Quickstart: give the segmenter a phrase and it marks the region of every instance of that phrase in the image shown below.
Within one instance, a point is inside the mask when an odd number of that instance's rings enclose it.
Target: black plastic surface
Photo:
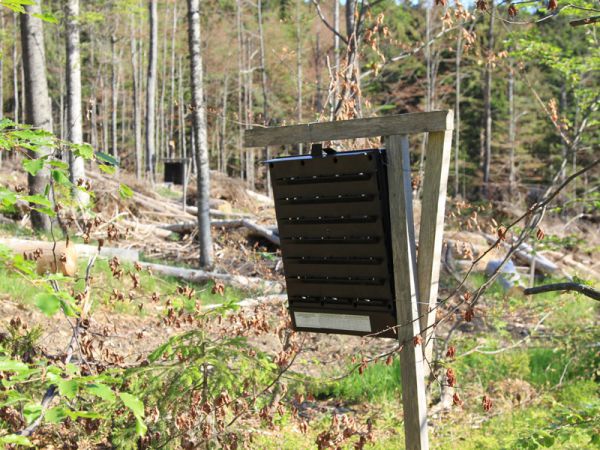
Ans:
[[[296,329],[304,331],[395,337],[396,313],[395,307],[385,160],[385,149],[371,149],[318,156],[304,156],[274,159],[268,162],[272,183],[291,316]],[[326,313],[369,316],[371,332],[297,326],[294,312]]]

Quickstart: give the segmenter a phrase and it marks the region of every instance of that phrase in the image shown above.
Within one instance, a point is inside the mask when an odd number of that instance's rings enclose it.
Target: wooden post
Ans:
[[[440,262],[443,238],[444,218],[448,175],[451,151],[452,131],[448,130],[429,133],[426,155],[425,171],[422,194],[417,271],[418,275],[420,327],[423,339],[423,351],[426,363],[424,367],[425,376],[429,376],[429,367],[427,363],[432,361],[434,329],[439,280]],[[451,111],[447,114],[453,121],[453,115]]]
[[[388,179],[394,274],[399,342],[403,346],[400,352],[406,450],[428,450],[427,414],[424,355],[431,358],[431,343],[437,298],[447,181],[453,124],[453,111],[434,111],[425,113],[418,113],[372,118],[246,130],[244,137],[244,147],[258,147],[372,137],[386,136]],[[427,148],[420,232],[419,254],[417,258],[412,202],[412,194],[408,134],[429,133]],[[423,336],[422,344],[415,345],[415,336]]]
[[[415,345],[414,338],[420,334],[420,327],[418,307],[418,292],[415,237],[412,203],[412,193],[408,135],[396,136],[386,138],[387,169],[389,185],[389,205],[391,226],[394,275],[398,328],[398,339],[402,346],[400,354],[402,386],[402,399],[404,414],[405,440],[406,450],[419,450],[428,449],[427,412],[423,363],[423,353],[420,345]]]

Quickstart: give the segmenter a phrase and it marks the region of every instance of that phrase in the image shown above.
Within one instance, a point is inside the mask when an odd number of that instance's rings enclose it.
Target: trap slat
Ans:
[[[381,240],[374,240],[369,243],[368,241],[354,240],[347,240],[345,244],[341,239],[333,243],[329,243],[322,241],[292,241],[291,239],[281,238],[282,246],[286,248],[285,255],[292,257],[305,256],[316,256],[324,257],[331,256],[350,257],[354,256],[359,257],[385,257],[387,253],[386,247],[380,244]]]
[[[375,177],[352,181],[341,180],[329,183],[320,183],[280,185],[273,186],[273,192],[276,201],[284,200],[288,197],[308,197],[318,195],[322,196],[327,195],[339,195],[344,194],[349,195],[372,194],[377,194],[379,191]]]
[[[322,282],[306,280],[301,280],[286,277],[287,290],[289,295],[297,295],[332,297],[355,297],[367,299],[371,298],[390,297],[392,293],[392,289],[389,282],[380,278],[373,281],[372,284],[365,284],[359,281],[350,281],[344,282],[340,279],[336,280],[330,280],[327,282]]]
[[[346,276],[375,276],[379,275],[386,269],[384,265],[388,262],[382,259],[380,263],[368,264],[334,263],[323,263],[319,264],[303,263],[297,260],[291,261],[288,259],[284,261],[284,269],[286,276],[292,277],[298,274],[320,275],[337,277]]]

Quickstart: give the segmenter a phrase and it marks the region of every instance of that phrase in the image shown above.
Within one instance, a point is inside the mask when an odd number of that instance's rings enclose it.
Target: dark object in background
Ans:
[[[164,182],[169,182],[175,185],[183,185],[186,169],[187,163],[186,165],[187,160],[183,159],[163,159],[164,165]]]
[[[375,334],[380,337],[398,337],[393,328],[397,324],[395,303],[385,158],[385,150],[377,149],[335,153],[327,150],[325,155],[319,146],[314,146],[311,155],[279,158],[268,161],[272,184],[291,316],[294,328],[303,331],[361,335]]]

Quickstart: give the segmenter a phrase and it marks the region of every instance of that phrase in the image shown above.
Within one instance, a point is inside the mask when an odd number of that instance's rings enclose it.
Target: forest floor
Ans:
[[[597,302],[579,295],[552,293],[527,298],[494,286],[485,296],[473,320],[456,328],[451,343],[458,350],[454,361],[448,362],[457,374],[459,394],[465,404],[447,409],[434,407],[430,420],[433,448],[528,448],[547,447],[580,449],[600,447],[600,310]],[[391,351],[395,340],[303,333],[302,350],[288,374],[289,401],[312,426],[305,433],[288,417],[279,417],[272,426],[248,424],[256,432],[251,448],[313,448],[317,434],[330,427],[332,413],[352,415],[361,424],[372,421],[376,438],[369,448],[390,449],[403,447],[401,393],[397,358],[390,366],[381,360],[369,364],[361,375],[357,369],[357,361]],[[255,290],[226,285],[224,292],[215,289],[217,282],[193,284],[141,270],[139,287],[134,290],[131,279],[115,280],[107,261],[99,259],[92,270],[93,283],[102,287],[96,290],[90,332],[103,335],[105,348],[129,365],[144,358],[169,337],[193,327],[185,322],[168,324],[162,319],[171,304],[170,296],[184,284],[196,290],[180,307],[189,310],[208,308],[218,303],[260,299],[241,309],[248,317],[261,313],[277,322],[281,317],[286,295],[265,295]],[[183,211],[181,188],[163,185],[152,187],[124,178],[136,193],[132,199],[121,198],[104,176],[95,173],[96,211],[106,223],[114,223],[122,237],[109,245],[139,250],[141,260],[183,267],[194,267],[199,256],[193,232],[180,234],[159,232],[161,226],[195,220],[194,215]],[[560,268],[553,275],[537,275],[536,285],[575,276],[597,285],[600,281],[600,234],[597,224],[551,216],[544,221],[545,245],[538,250]],[[216,272],[283,282],[283,274],[277,247],[245,228],[213,228],[216,251]],[[449,204],[446,241],[455,242],[442,275],[440,298],[450,294],[457,279],[472,258],[487,247],[483,233],[502,207],[475,206],[457,202]],[[36,287],[16,275],[0,270],[0,333],[16,318],[29,326],[43,329],[40,344],[48,356],[64,350],[72,332],[65,319],[49,318],[32,306]],[[275,225],[273,207],[268,199],[248,191],[241,182],[214,174],[211,206],[218,220],[245,217],[265,227]],[[0,238],[50,238],[34,235],[28,228],[27,219],[16,212],[0,223]],[[27,184],[22,172],[6,164],[0,171],[0,181],[12,185]],[[273,351],[282,346],[278,335],[262,335],[249,341],[260,350]],[[479,265],[467,284],[473,290],[485,281],[484,263],[502,254],[494,253]],[[486,392],[494,401],[490,412],[483,411],[480,401]],[[525,284],[529,284],[528,267],[518,262]],[[439,398],[439,387],[432,383],[429,400]],[[119,299],[114,290],[126,292],[130,289],[136,293]],[[125,273],[136,271],[132,263],[122,262]],[[451,323],[439,327],[438,336],[447,334]],[[87,261],[79,260],[79,274],[84,272]],[[451,301],[439,314],[447,313],[453,305]]]

